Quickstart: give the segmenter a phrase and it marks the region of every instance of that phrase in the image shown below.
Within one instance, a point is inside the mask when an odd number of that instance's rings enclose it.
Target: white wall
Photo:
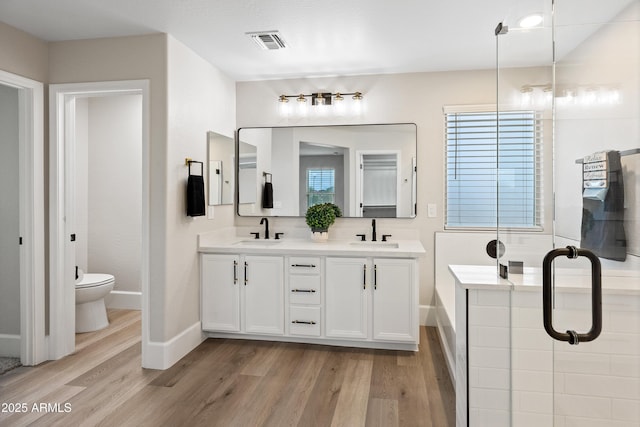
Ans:
[[[114,291],[140,292],[141,256],[142,178],[141,174],[142,154],[142,100],[140,95],[123,95],[78,99],[76,111],[76,156],[77,226],[76,264],[86,272],[114,274],[116,281]]]
[[[429,307],[434,306],[434,232],[444,230],[443,212],[444,194],[444,118],[442,108],[446,105],[464,105],[495,104],[495,72],[491,70],[404,74],[243,82],[237,83],[237,119],[239,127],[332,124],[413,123],[417,125],[417,160],[418,164],[417,185],[417,217],[413,219],[383,219],[378,222],[378,233],[419,238],[427,251],[427,255],[420,259],[420,304]],[[279,94],[315,92],[319,88],[343,92],[361,91],[364,95],[365,108],[360,116],[288,118],[278,115],[277,102]],[[524,68],[515,70],[505,70],[502,75],[513,91],[519,91],[521,85],[550,83],[549,68]],[[355,233],[370,232],[370,219],[341,219],[337,220],[331,230],[332,238],[353,239]],[[304,219],[278,218],[272,222],[274,230],[284,231],[288,228],[305,228]],[[237,225],[257,226],[256,218],[239,218],[235,219]],[[437,205],[437,217],[431,218],[426,215],[429,202]],[[546,217],[546,224],[550,231],[550,217]],[[550,186],[551,180],[547,179],[544,184]]]
[[[167,207],[166,229],[167,237],[166,267],[167,277],[165,288],[164,316],[162,320],[165,340],[170,338],[197,324],[197,332],[200,333],[199,324],[200,289],[199,282],[199,261],[197,249],[197,235],[202,232],[232,226],[234,214],[233,205],[209,206],[208,210],[214,217],[187,217],[185,193],[188,169],[185,165],[185,158],[207,162],[207,131],[212,130],[223,135],[232,136],[235,128],[235,87],[233,81],[181,43],[169,36],[168,41],[168,128],[166,173],[167,185],[166,203]]]
[[[0,233],[0,334],[20,335],[20,255],[18,243],[19,235],[19,130],[18,126],[19,110],[19,90],[11,87],[0,85]],[[4,351],[0,349],[0,356]]]

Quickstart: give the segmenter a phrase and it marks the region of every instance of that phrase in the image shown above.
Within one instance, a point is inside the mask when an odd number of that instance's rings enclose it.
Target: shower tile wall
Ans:
[[[563,426],[638,426],[640,422],[640,294],[617,295],[605,294],[603,298],[603,333],[596,341],[573,346],[563,343],[553,343],[542,327],[542,297],[540,291],[504,291],[469,290],[468,306],[469,320],[469,425],[516,426],[553,426],[553,411],[556,411],[555,424]],[[554,320],[557,329],[564,330],[562,325],[583,325],[590,322],[590,312],[581,308],[590,306],[590,294],[559,293],[556,300],[558,315]],[[508,415],[513,408],[513,421]],[[457,387],[457,394],[464,391]],[[555,380],[555,403],[553,396]],[[555,358],[552,350],[555,345]]]

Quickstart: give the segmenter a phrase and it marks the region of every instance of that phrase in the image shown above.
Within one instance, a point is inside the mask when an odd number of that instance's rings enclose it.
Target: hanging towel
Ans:
[[[623,262],[626,258],[627,243],[624,225],[624,196],[623,175],[619,151],[609,151],[601,154],[603,158],[601,165],[598,169],[602,171],[601,178],[603,182],[597,186],[602,188],[589,188],[587,180],[589,171],[585,162],[583,202],[583,209],[581,229],[581,247],[592,251],[600,257]],[[597,191],[599,194],[590,194]]]
[[[271,182],[265,182],[264,184],[262,196],[262,208],[265,209],[272,209],[273,207],[273,186]]]
[[[201,216],[205,215],[205,192],[203,175],[189,175],[187,185],[187,216]]]

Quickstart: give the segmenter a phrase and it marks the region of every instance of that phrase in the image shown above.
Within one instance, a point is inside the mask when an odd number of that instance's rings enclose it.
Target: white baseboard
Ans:
[[[107,308],[120,309],[141,310],[141,292],[123,291],[119,291],[115,290],[110,292],[110,294],[105,297],[105,303]]]
[[[9,357],[21,357],[21,335],[0,334],[0,356]]]
[[[194,324],[177,335],[170,340],[165,342],[149,342],[143,352],[143,368],[165,370],[172,366],[206,339],[206,335],[202,331],[200,322],[199,321]]]
[[[419,305],[419,322],[421,326],[431,326],[435,327],[437,325],[436,320],[436,311],[434,306],[426,305]]]

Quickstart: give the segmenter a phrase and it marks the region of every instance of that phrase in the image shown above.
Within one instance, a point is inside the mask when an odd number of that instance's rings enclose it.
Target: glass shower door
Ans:
[[[506,250],[498,263],[508,267],[508,281],[513,285],[509,298],[510,334],[510,426],[640,426],[640,172],[640,0],[557,0],[518,2],[519,11],[510,11],[509,31],[496,36],[498,49],[497,110],[533,111],[531,133],[501,123],[497,145],[498,235]],[[519,29],[517,19],[526,4],[542,13],[543,21],[537,28]],[[512,193],[519,179],[533,179],[533,195],[518,198]],[[525,68],[517,63],[518,52],[530,51],[532,62]],[[522,166],[515,162],[527,162],[533,169],[532,174],[517,175]],[[514,212],[533,214],[533,221],[514,217]],[[547,50],[552,57],[537,56],[536,46]],[[542,292],[545,275],[549,292]],[[524,150],[530,150],[531,156],[523,155]]]

